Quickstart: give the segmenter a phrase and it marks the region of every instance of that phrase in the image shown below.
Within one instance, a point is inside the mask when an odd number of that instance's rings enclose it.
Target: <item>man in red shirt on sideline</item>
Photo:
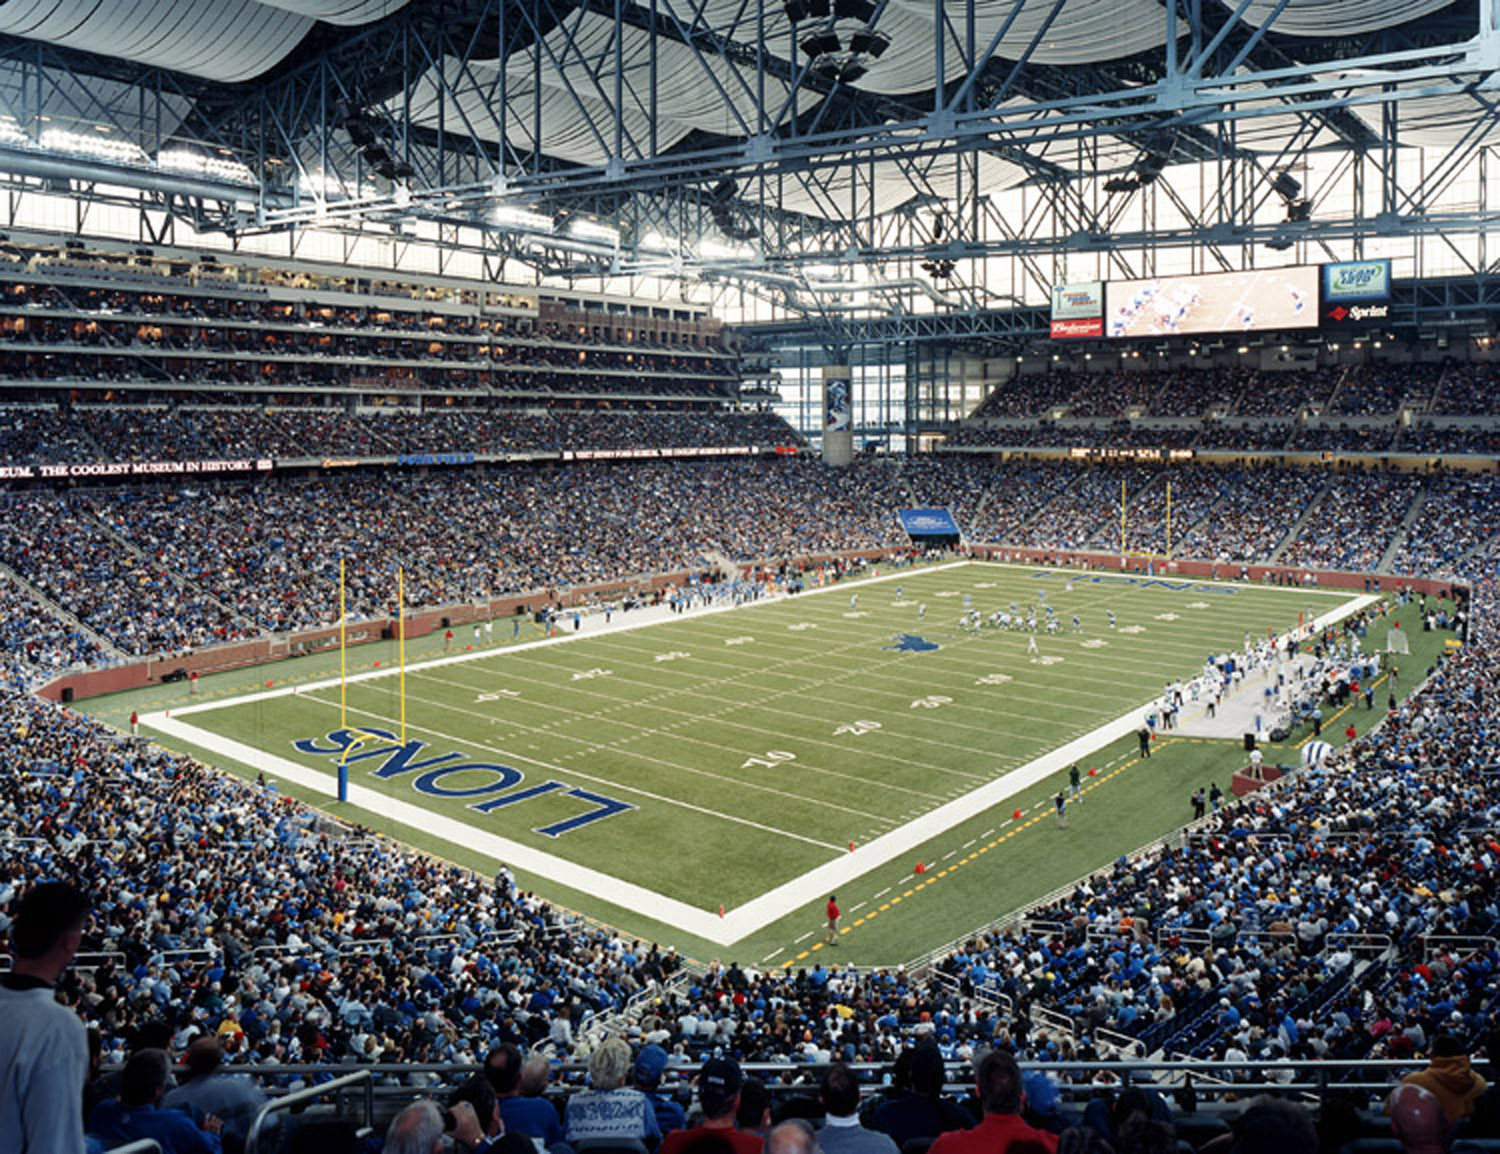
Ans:
[[[831,894],[826,905],[827,933],[826,944],[830,946],[837,946],[838,922],[841,916],[841,911],[836,901],[836,895]]]
[[[987,1052],[979,1063],[976,1079],[977,1092],[984,1111],[984,1119],[973,1129],[941,1133],[933,1143],[928,1154],[1005,1154],[1012,1144],[1025,1143],[1040,1147],[1050,1154],[1056,1154],[1058,1140],[1056,1135],[1031,1127],[1020,1116],[1024,1098],[1021,1073],[1014,1057],[1009,1051],[994,1049]]]

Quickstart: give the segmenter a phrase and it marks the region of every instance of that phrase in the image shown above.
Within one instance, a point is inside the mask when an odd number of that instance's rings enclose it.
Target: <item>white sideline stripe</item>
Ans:
[[[714,931],[717,915],[535,848],[492,834],[468,823],[379,792],[350,779],[348,795],[351,804],[451,842],[477,850],[496,860],[632,909],[696,935],[725,945],[734,940]],[[142,722],[170,736],[176,737],[331,797],[337,797],[337,777],[157,713],[142,717]]]
[[[350,781],[349,798],[354,804],[529,872],[617,904],[718,945],[730,946],[827,893],[836,892],[867,872],[910,851],[1082,759],[1089,752],[1137,731],[1141,710],[1154,702],[1154,698],[1068,743],[859,847],[784,883],[720,917],[677,900],[413,804],[387,796]],[[336,779],[328,774],[184,723],[161,712],[141,716],[142,724],[330,796],[336,796]],[[1379,600],[1373,594],[1356,597],[1312,622],[1315,631]],[[232,704],[217,702],[177,710],[179,714]],[[263,700],[278,693],[273,691],[239,700]],[[473,659],[468,653],[441,661]],[[337,678],[322,685],[338,685]]]

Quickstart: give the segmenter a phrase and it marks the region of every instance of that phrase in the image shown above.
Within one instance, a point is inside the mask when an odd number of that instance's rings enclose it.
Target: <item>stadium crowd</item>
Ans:
[[[340,475],[298,482],[5,493],[0,560],[87,626],[36,632],[34,595],[7,579],[0,607],[10,678],[0,697],[0,726],[18,752],[17,770],[0,780],[0,912],[40,878],[72,877],[94,896],[95,914],[60,996],[95,1029],[105,1062],[159,1045],[178,1057],[196,1036],[218,1038],[230,1062],[341,1067],[388,1060],[466,1066],[500,1043],[559,1058],[588,1058],[606,1032],[662,1049],[666,1061],[896,1062],[922,1042],[953,1063],[997,1042],[1029,1060],[1097,1059],[1115,1052],[1190,1054],[1211,1059],[1411,1056],[1447,1033],[1473,1048],[1499,1021],[1500,848],[1490,839],[1500,811],[1489,746],[1498,718],[1491,631],[1483,627],[1372,735],[1266,794],[1222,807],[1182,845],[1118,863],[1011,927],[979,934],[924,973],[818,964],[792,973],[716,964],[689,970],[673,952],[580,921],[517,889],[507,874],[484,878],[326,821],[296,801],[119,734],[20,688],[64,663],[101,660],[97,636],[130,653],[170,649],[328,619],[329,557],[360,555],[368,575],[352,591],[363,612],[383,610],[394,559],[408,566],[413,600],[429,602],[698,566],[710,551],[741,560],[898,544],[895,508],[947,505],[980,536],[1059,549],[1114,545],[1121,481],[1142,510],[1139,540],[1158,545],[1150,513],[1165,474],[1142,465],[1090,468],[934,457],[832,470],[807,460],[664,461],[425,475]],[[1455,477],[1190,468],[1170,474],[1188,551],[1264,558],[1280,547],[1290,563],[1370,569],[1389,551],[1412,570],[1475,573],[1475,623],[1496,612],[1492,487]]]
[[[892,510],[911,507],[950,507],[970,540],[1061,550],[1092,548],[1115,553],[1121,546],[1120,494],[1126,494],[1125,547],[1134,553],[1165,553],[1169,482],[1173,554],[1244,562],[1269,558],[1300,568],[1370,571],[1395,547],[1403,571],[1434,572],[1454,567],[1488,537],[1495,502],[1484,479],[1428,475],[1203,466],[1093,465],[988,460],[950,453],[897,464],[873,458],[838,471],[801,456],[507,465],[493,470],[345,471],[315,477],[55,490],[21,487],[0,494],[0,561],[83,627],[66,646],[41,640],[24,651],[35,678],[103,650],[134,655],[171,654],[228,641],[331,624],[335,619],[338,558],[348,558],[347,607],[354,620],[390,613],[394,572],[403,568],[411,605],[454,605],[575,585],[638,581],[645,575],[707,568],[711,557],[773,566],[800,554],[899,548],[907,543]],[[663,413],[635,423],[670,442],[688,417]],[[744,422],[774,436],[778,422],[750,413]]]
[[[1025,1060],[1096,1060],[1121,1051],[1238,1059],[1411,1056],[1445,1033],[1473,1046],[1496,1024],[1500,853],[1491,833],[1500,814],[1488,742],[1500,705],[1492,685],[1489,632],[1481,630],[1370,737],[1244,804],[1229,803],[1180,846],[1119,862],[1009,928],[979,934],[924,974],[820,964],[790,973],[716,964],[690,972],[673,953],[582,923],[517,889],[506,871],[487,879],[326,822],[296,801],[123,736],[61,707],[9,690],[0,699],[0,726],[24,752],[23,770],[0,782],[0,811],[11,834],[0,841],[0,906],[10,905],[32,880],[68,876],[95,895],[95,916],[60,996],[97,1030],[100,1056],[110,1064],[153,1044],[180,1055],[195,1037],[217,1037],[231,1064],[349,1066],[379,1061],[472,1065],[501,1042],[564,1059],[588,1056],[606,1031],[664,1050],[666,1061],[895,1062],[924,1042],[945,1062],[962,1063],[988,1044],[1007,1046]],[[273,1087],[307,1081],[287,1073]]]
[[[1336,474],[1292,541],[1282,550],[1279,560],[1294,567],[1325,568],[1372,572],[1381,562],[1422,484],[1422,478],[1406,474],[1368,472]]]

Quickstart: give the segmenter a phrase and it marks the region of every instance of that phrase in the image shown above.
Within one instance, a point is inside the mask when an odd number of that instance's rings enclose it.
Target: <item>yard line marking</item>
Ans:
[[[705,717],[705,711],[680,710],[661,702],[693,698],[727,706],[717,717],[741,709],[763,709],[786,698],[809,699],[840,707],[847,703],[808,690],[843,688],[843,683],[862,676],[869,667],[861,665],[836,676],[798,679],[801,685],[751,698],[718,696],[711,691],[722,686],[727,690],[746,680],[762,680],[768,671],[762,666],[749,667],[740,675],[705,680],[701,672],[692,678],[691,684],[672,690],[660,691],[654,675],[670,671],[642,664],[634,668],[653,677],[651,682],[632,681],[629,668],[615,683],[652,690],[648,696],[629,701],[600,686],[588,687],[570,684],[567,689],[576,696],[596,697],[611,703],[611,708],[621,709],[646,706],[697,721]],[[984,757],[995,756],[992,750],[922,736],[923,743]],[[826,662],[829,656],[861,649],[864,643],[821,649],[818,654],[799,659]],[[983,775],[966,773],[949,767],[908,761],[907,765],[917,764],[942,773],[983,781]],[[783,715],[822,724],[828,720],[822,715],[801,713],[777,703],[776,708]],[[551,692],[557,689],[555,682],[506,671],[510,679],[537,684]],[[516,660],[538,665],[553,674],[558,666],[535,655],[516,655]],[[843,751],[846,747],[838,742],[809,737],[804,740]],[[991,727],[954,723],[953,727],[990,734]],[[887,735],[915,742],[917,736],[890,729]],[[724,721],[726,725],[748,729],[759,728],[744,722]],[[890,759],[894,756],[872,748],[871,756]],[[470,682],[450,683],[464,689],[478,688]],[[410,676],[441,680],[421,671]]]
[[[604,710],[582,711],[536,699],[522,699],[514,704],[523,707],[564,712],[572,719],[587,721],[606,720],[608,724],[628,728],[642,735],[666,736],[666,729],[604,716],[620,707],[616,705]],[[761,726],[724,719],[722,715],[674,708],[648,698],[628,704],[630,709],[645,708],[682,717],[682,726],[692,726],[711,716],[729,727],[751,731],[758,738],[765,733]],[[862,751],[869,758],[894,762],[902,767],[959,776],[974,781],[986,780],[987,776],[935,765],[870,748]],[[851,780],[860,785],[873,785],[925,798],[931,798],[930,792],[890,782],[876,782],[803,760],[799,767],[823,775]],[[416,700],[436,708],[478,716],[488,716],[455,703],[408,694],[408,701]],[[742,748],[708,741],[688,733],[679,733],[679,739],[703,744],[738,757],[742,755]],[[441,678],[426,674],[413,674],[408,678],[467,690],[475,688],[471,683]],[[549,693],[560,688],[553,682],[508,672],[507,680],[535,685]],[[800,743],[829,747],[842,755],[847,751],[847,745],[812,737],[797,736]],[[566,692],[576,696],[596,696],[615,703],[619,700],[601,692],[594,692],[569,685]],[[984,757],[994,756],[991,752],[956,745],[955,748]],[[736,702],[736,708],[764,708],[763,701]],[[800,715],[777,709],[784,716],[802,717],[822,723],[826,718]],[[675,700],[685,694],[673,691],[665,695]],[[569,735],[568,740],[581,740]]]
[[[860,902],[860,903],[851,907],[848,913],[852,914],[863,908],[870,903],[866,902]]]
[[[800,801],[811,806],[822,806],[828,809],[836,809],[841,813],[856,813],[863,818],[869,818],[873,821],[879,821],[880,817],[879,813],[865,813],[864,810],[852,809],[840,801],[824,801],[814,797],[808,797],[768,785],[762,785],[758,782],[751,782],[709,770],[701,770],[694,765],[683,765],[631,749],[621,749],[618,741],[590,741],[580,737],[571,737],[567,739],[587,747],[590,752],[600,753],[607,752],[651,762],[656,765],[663,765],[670,770],[675,770],[726,783],[766,794],[773,794],[791,801]],[[625,789],[656,801],[666,801],[700,813],[706,813],[757,827],[776,833],[783,833],[809,845],[819,845],[826,849],[839,849],[844,848],[831,842],[821,842],[814,837],[807,837],[785,830],[778,830],[772,825],[759,826],[759,822],[750,821],[685,801],[677,800],[628,785],[606,777],[601,777],[575,768],[571,771],[574,775],[617,789]],[[425,725],[407,721],[407,732],[418,731],[478,749],[503,757],[514,758],[551,770],[562,771],[561,765],[551,764],[539,758],[530,758],[513,752],[513,746],[505,749],[478,741],[472,741],[467,738],[454,738],[442,729],[435,729]],[[351,704],[347,706],[349,713],[359,713],[387,723],[387,725],[396,725],[398,718]],[[426,698],[417,698],[422,704],[433,705],[457,713],[475,713],[460,705],[449,705]],[[302,693],[304,698],[330,708],[339,708],[338,702],[327,701],[314,693]],[[516,722],[511,722],[516,728],[531,732],[538,732],[537,727]],[[408,692],[407,701],[413,699]],[[529,746],[529,749],[537,749],[537,746]],[[474,714],[481,717],[487,714]],[[661,737],[667,736],[658,732]]]
[[[878,900],[887,894],[890,893],[893,887],[887,887],[876,894],[875,893],[873,900]]]
[[[785,951],[783,947],[779,947],[767,955],[762,960],[762,964],[768,963]]]
[[[551,772],[566,773],[576,777],[668,804],[837,852],[844,852],[844,847],[741,817],[625,784],[574,768],[568,769],[545,760],[516,753],[513,748],[504,749],[473,741],[460,743],[491,753],[542,768]],[[616,748],[614,752],[723,780],[721,775],[679,766],[642,754]],[[350,705],[347,710],[390,724],[396,724],[396,720],[385,715]],[[415,730],[447,738],[447,734],[408,722],[408,732]],[[335,703],[313,698],[318,703],[334,709]],[[764,786],[756,788],[773,794],[783,792]],[[797,798],[810,803],[815,799]]]
[[[813,936],[814,931],[808,931],[808,932],[795,939],[793,945],[799,945],[804,941]]]

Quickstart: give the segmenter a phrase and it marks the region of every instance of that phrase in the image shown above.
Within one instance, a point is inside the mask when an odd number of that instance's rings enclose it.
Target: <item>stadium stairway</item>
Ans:
[[[717,550],[704,550],[703,556],[713,570],[724,575],[730,580],[737,580],[741,575],[741,567],[727,555]]]
[[[1020,535],[1021,531],[1028,528],[1054,508],[1071,489],[1082,484],[1089,470],[1080,468],[1070,480],[1055,492],[1027,519],[1014,527],[1015,536],[1005,543],[1016,544],[1025,544]]]
[[[1266,563],[1273,565],[1279,564],[1284,553],[1299,537],[1304,527],[1320,508],[1335,482],[1337,476],[1331,473],[1324,481],[1316,494],[1272,552]]]
[[[106,637],[87,625],[67,609],[51,600],[40,590],[8,565],[0,560],[0,579],[7,580],[28,593],[32,599],[50,616],[66,624],[89,638],[100,650],[114,659],[121,660],[127,659],[130,655],[116,646]]]
[[[1391,572],[1391,567],[1413,524],[1428,500],[1429,490],[1425,485],[1417,490],[1405,515],[1396,530],[1375,568],[1377,572]]]
[[[1335,406],[1340,394],[1350,382],[1351,376],[1355,376],[1355,365],[1345,365],[1339,371],[1334,386],[1322,406],[1323,412],[1331,414],[1339,412]],[[1358,389],[1358,381],[1357,376],[1354,382],[1354,389]]]
[[[144,566],[161,571],[178,588],[193,594],[223,610],[228,616],[242,623],[253,626],[256,632],[264,632],[266,627],[262,622],[246,617],[234,606],[226,602],[207,588],[178,573],[166,569],[152,556],[97,513],[90,512],[84,515],[99,529],[119,544],[121,549],[139,560]]]

